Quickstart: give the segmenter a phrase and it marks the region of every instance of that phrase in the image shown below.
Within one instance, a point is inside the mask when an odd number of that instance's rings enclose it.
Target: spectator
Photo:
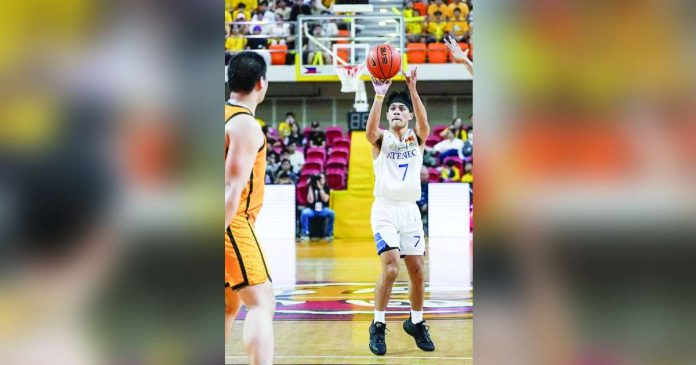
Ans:
[[[281,172],[278,177],[276,181],[276,184],[281,185],[290,185],[295,184],[293,180],[287,172]]]
[[[267,41],[266,36],[262,35],[262,30],[260,25],[254,25],[253,28],[253,36],[248,39],[246,50],[253,50],[266,49]]]
[[[285,22],[274,22],[268,26],[267,33],[269,37],[269,44],[273,45],[280,44],[287,44],[290,36],[290,25]]]
[[[468,157],[472,156],[473,152],[473,145],[470,140],[465,140],[463,144],[461,155],[464,157]]]
[[[233,25],[231,29],[231,34],[227,38],[225,42],[225,46],[226,50],[231,51],[240,51],[244,50],[247,41],[245,37],[241,34],[239,25]]]
[[[317,59],[317,63],[322,64],[327,64],[331,63],[331,59],[328,53],[321,47],[313,41],[308,41],[304,46],[307,53],[306,64],[315,64],[315,56]],[[316,38],[320,38],[324,37],[321,25],[317,24],[312,28],[312,35]],[[331,42],[324,40],[318,40],[318,44],[319,43],[328,49],[331,49]],[[318,58],[318,54],[321,54],[321,59]]]
[[[278,129],[279,134],[283,138],[285,138],[290,135],[291,131],[291,125],[296,123],[295,116],[296,115],[292,112],[287,112],[285,116],[285,120],[279,124]]]
[[[472,130],[473,128],[473,122],[472,124],[473,118],[473,114],[470,114],[463,127],[467,132]]]
[[[300,132],[299,127],[297,123],[293,123],[292,125],[291,123],[291,131],[289,135],[285,138],[285,145],[287,146],[292,143],[293,143],[298,147],[302,147],[304,144],[304,137],[302,133]]]
[[[267,126],[262,126],[262,132],[264,133],[269,148],[274,147],[280,146],[281,144],[279,140],[277,140],[271,132],[271,129]]]
[[[278,20],[287,21],[291,20],[290,19],[291,8],[289,7],[288,6],[288,2],[285,0],[281,0],[276,3],[276,6],[275,13]]]
[[[431,17],[437,17],[436,12],[440,12],[441,16],[449,17],[449,9],[447,5],[443,4],[443,0],[434,0],[434,2],[430,4],[427,10],[428,15]]]
[[[259,3],[255,13],[252,17],[250,21],[257,23],[263,23],[259,25],[261,25],[263,34],[268,34],[269,28],[270,28],[270,24],[264,22],[275,22],[276,18],[275,13],[268,8],[267,2],[263,1]],[[253,25],[257,25],[257,24],[253,24]]]
[[[271,150],[272,151],[267,152],[266,175],[266,179],[265,179],[267,183],[272,184],[274,179],[273,178],[276,174],[277,170],[278,170],[280,165],[279,160],[279,156],[276,152]]]
[[[326,22],[322,24],[322,31],[325,37],[334,37],[338,35],[338,27],[336,23],[336,20],[332,19],[331,19]],[[330,11],[325,10],[323,11],[322,11],[321,15],[331,15]]]
[[[249,21],[251,18],[251,13],[246,8],[246,4],[242,3],[239,3],[237,10],[234,11],[232,15],[233,19],[238,20],[245,21]]]
[[[455,9],[459,9],[461,18],[466,20],[469,14],[469,9],[468,5],[460,0],[454,0],[453,2],[448,5],[449,14],[452,18],[453,15],[456,19],[460,18],[455,15]]]
[[[393,12],[397,15],[402,15],[403,13],[404,18],[409,18],[414,16],[414,15],[413,11],[415,10],[413,6],[413,1],[408,0],[404,2],[404,5],[402,11],[398,11],[400,10],[394,6],[392,8],[392,12]]]
[[[454,127],[450,126],[450,127],[446,129],[446,138],[435,145],[432,149],[440,153],[440,159],[444,160],[445,157],[452,156],[457,156],[463,159],[463,156],[460,154],[464,145],[463,141],[459,138],[455,138],[454,133]]]
[[[406,27],[407,37],[410,42],[420,42],[424,40],[423,35],[423,29],[428,25],[425,21],[425,17],[421,16],[419,9],[413,9],[412,16],[408,17],[405,16]]]
[[[467,183],[473,183],[473,177],[472,170],[473,166],[471,162],[467,162],[464,166],[464,173],[462,176],[461,181]]]
[[[307,140],[310,147],[325,147],[326,141],[326,136],[324,132],[319,129],[319,122],[313,121],[311,124],[312,131],[309,134]]]
[[[292,170],[292,166],[290,160],[286,158],[283,158],[281,162],[280,167],[276,173],[275,182],[277,184],[278,184],[278,180],[280,177],[282,173],[286,173],[291,180],[292,180],[292,183],[296,183],[298,179],[298,176]]]
[[[285,146],[289,155],[288,159],[291,163],[295,173],[299,173],[303,166],[305,162],[304,155],[303,153],[297,150],[295,143],[290,143]]]
[[[226,9],[225,12],[225,22],[226,28],[233,22],[233,18],[231,13]]]
[[[423,26],[425,18],[421,16],[420,11],[413,8],[413,1],[406,1],[403,10],[401,11],[396,7],[392,7],[392,12],[397,15],[401,15],[403,14],[407,36],[410,42],[417,42],[420,40],[423,30]]]
[[[232,23],[240,29],[240,34],[244,35],[245,34],[249,32],[249,28],[247,24],[242,24],[242,23],[247,21],[244,16],[244,14],[239,14],[235,19],[235,23]]]
[[[428,22],[428,33],[431,35],[428,39],[428,43],[437,42],[441,41],[445,33],[448,28],[448,24],[442,17],[443,13],[437,9],[434,14],[434,19]]]
[[[458,117],[454,118],[449,128],[453,128],[453,132],[455,137],[460,139],[465,140],[467,139],[467,133],[465,127],[463,126],[462,119]],[[440,137],[445,138],[447,133],[447,128],[440,133]]]
[[[291,9],[290,16],[289,20],[292,22],[297,22],[298,16],[301,15],[311,15],[311,7],[307,4],[302,1],[304,0],[295,0],[295,3]]]
[[[330,190],[325,184],[325,178],[323,174],[318,174],[311,177],[308,190],[307,197],[308,206],[301,212],[301,240],[306,242],[309,238],[309,219],[315,216],[327,217],[326,241],[333,241],[333,227],[335,215],[334,211],[327,207],[329,203]]]
[[[449,32],[456,41],[457,42],[464,42],[468,41],[469,35],[469,26],[466,18],[462,16],[459,8],[454,8],[454,11],[451,24],[449,28]]]
[[[441,173],[441,177],[443,182],[459,182],[461,179],[459,168],[455,165],[455,161],[449,160],[444,165]]]

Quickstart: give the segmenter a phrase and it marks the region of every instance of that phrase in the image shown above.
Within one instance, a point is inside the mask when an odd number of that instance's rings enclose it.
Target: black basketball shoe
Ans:
[[[425,321],[421,321],[421,322],[417,324],[413,324],[410,317],[403,323],[403,327],[406,333],[414,337],[417,347],[424,351],[434,351],[435,347],[430,337],[429,332],[429,327],[425,325]]]
[[[369,329],[370,338],[369,347],[372,353],[376,355],[385,355],[387,351],[385,337],[386,323],[376,322],[373,321]]]

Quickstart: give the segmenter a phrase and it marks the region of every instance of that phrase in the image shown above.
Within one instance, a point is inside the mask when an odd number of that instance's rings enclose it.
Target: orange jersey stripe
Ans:
[[[241,195],[239,207],[236,213],[237,216],[248,217],[251,222],[254,222],[262,206],[264,194],[266,162],[266,144],[264,135],[264,143],[257,153],[249,180]],[[247,108],[241,106],[225,103],[225,123],[234,123],[235,116],[243,114],[254,116]],[[229,148],[229,140],[226,135],[225,142],[225,157]]]

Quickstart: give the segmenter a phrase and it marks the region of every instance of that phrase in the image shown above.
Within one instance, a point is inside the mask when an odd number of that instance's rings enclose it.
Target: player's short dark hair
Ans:
[[[234,55],[230,61],[228,72],[228,80],[231,92],[241,92],[250,93],[253,89],[256,83],[262,78],[266,78],[267,65],[262,56],[254,52],[245,51]]]
[[[388,109],[392,103],[401,103],[405,105],[411,113],[413,111],[413,107],[411,99],[409,93],[404,90],[399,90],[395,91],[392,91],[388,96],[386,100],[386,105]]]

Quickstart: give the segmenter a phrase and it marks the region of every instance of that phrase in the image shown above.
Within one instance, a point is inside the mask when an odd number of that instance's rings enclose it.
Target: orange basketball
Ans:
[[[386,79],[390,79],[396,75],[401,70],[401,55],[395,48],[388,44],[381,44],[372,48],[369,53],[366,62],[368,71],[377,79],[385,80]]]

